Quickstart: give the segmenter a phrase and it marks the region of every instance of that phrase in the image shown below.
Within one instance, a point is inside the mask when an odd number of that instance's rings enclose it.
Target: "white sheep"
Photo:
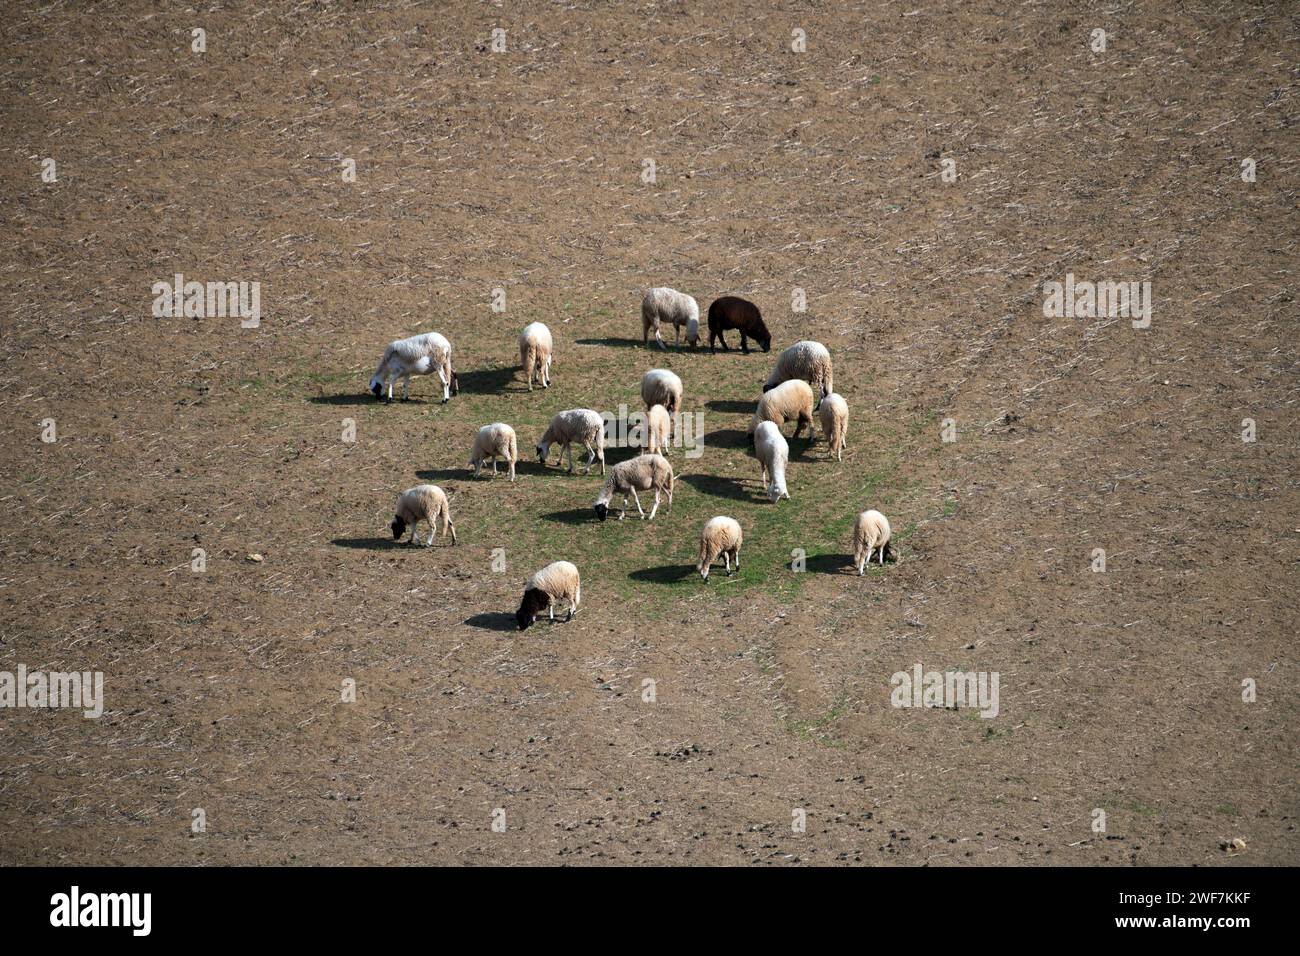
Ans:
[[[860,575],[865,574],[865,566],[870,561],[873,551],[879,551],[879,563],[883,565],[887,557],[892,559],[893,555],[890,543],[891,535],[890,524],[883,514],[873,509],[858,514],[853,536],[853,543],[856,565]]]
[[[601,521],[606,520],[610,503],[616,494],[622,494],[622,510],[618,520],[624,520],[629,493],[635,502],[642,519],[647,519],[636,491],[654,490],[655,499],[648,520],[653,520],[660,502],[661,492],[666,492],[669,514],[672,508],[674,473],[668,460],[659,454],[643,454],[612,467],[600,495],[594,504],[595,511]]]
[[[439,518],[442,524],[441,534],[445,537],[450,530],[453,545],[457,542],[456,532],[451,520],[447,495],[439,486],[428,484],[422,484],[407,490],[399,496],[394,519],[390,526],[395,540],[400,540],[409,525],[410,531],[409,543],[415,543],[418,523],[425,519],[431,526],[426,546],[432,546]]]
[[[553,339],[548,327],[540,322],[532,322],[524,328],[519,338],[519,344],[521,367],[527,375],[529,390],[532,391],[535,374],[543,388],[549,388],[550,381],[549,373],[553,358]]]
[[[829,445],[828,454],[842,461],[843,449],[847,446],[848,406],[843,396],[837,393],[830,393],[823,398],[818,412],[822,427],[823,434]]]
[[[683,392],[682,380],[670,370],[660,368],[647,371],[643,377],[641,394],[647,410],[658,404],[663,405],[670,415],[674,415],[680,411]]]
[[[824,345],[815,341],[806,340],[797,342],[780,353],[774,368],[763,386],[764,393],[790,379],[801,379],[813,387],[819,401],[833,391],[833,371],[830,353]]]
[[[788,443],[774,422],[766,421],[758,425],[755,432],[755,452],[760,465],[761,477],[771,501],[776,503],[783,497],[790,498],[786,485],[785,469],[788,461],[789,449]]]
[[[554,620],[555,605],[562,600],[569,603],[568,620],[572,619],[579,609],[581,588],[579,572],[575,565],[567,561],[556,561],[536,572],[527,580],[521,605],[516,614],[518,629],[523,630],[532,624],[543,609],[548,610],[550,620]]]
[[[673,424],[672,418],[663,405],[657,404],[650,408],[646,415],[645,426],[645,447],[648,453],[666,455],[671,437]]]
[[[655,287],[646,291],[642,300],[643,344],[647,344],[649,331],[653,328],[656,342],[661,350],[666,350],[660,331],[660,322],[671,322],[675,330],[675,347],[680,347],[681,328],[686,325],[686,340],[693,348],[699,345],[699,307],[697,301],[690,296],[668,287]]]
[[[393,385],[400,377],[403,381],[403,400],[408,400],[411,375],[427,375],[436,371],[443,386],[443,403],[449,402],[449,397],[459,392],[458,378],[452,367],[450,343],[442,334],[431,332],[391,342],[386,348],[382,358],[370,382],[369,390],[378,399],[387,388],[387,402],[393,401]]]
[[[601,466],[601,474],[605,475],[604,436],[605,424],[601,414],[589,409],[569,409],[556,414],[536,446],[538,460],[545,465],[552,445],[561,445],[557,465],[562,461],[566,449],[569,455],[569,473],[574,470],[572,445],[581,444],[589,454],[583,474],[589,474],[593,463],[598,459]]]
[[[739,552],[743,538],[741,527],[735,519],[727,516],[716,516],[705,524],[701,536],[698,569],[703,579],[707,580],[711,565],[720,554],[723,556],[728,576],[732,573],[732,560],[739,571]]]
[[[518,456],[516,431],[509,425],[504,423],[495,423],[481,427],[478,431],[468,464],[474,469],[473,476],[477,477],[485,460],[491,460],[493,476],[497,473],[496,462],[498,457],[503,458],[509,463],[509,481],[515,481]]]
[[[807,383],[799,379],[791,379],[763,393],[748,429],[749,438],[752,443],[755,430],[761,422],[770,421],[779,427],[792,420],[797,421],[793,437],[798,437],[806,425],[809,430],[810,440],[815,438],[813,426],[813,412],[814,398],[812,390]]]

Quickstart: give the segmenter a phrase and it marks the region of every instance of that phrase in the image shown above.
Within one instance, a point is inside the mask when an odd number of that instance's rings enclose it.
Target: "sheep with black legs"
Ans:
[[[667,287],[655,287],[646,291],[642,300],[643,344],[648,344],[649,331],[653,328],[655,341],[661,350],[667,350],[661,335],[661,323],[670,322],[675,330],[675,347],[680,347],[682,325],[686,328],[686,342],[694,348],[699,345],[699,305],[693,297]]]
[[[701,537],[699,559],[697,567],[703,579],[708,580],[711,565],[720,554],[723,558],[728,576],[732,573],[732,561],[739,571],[739,552],[743,538],[741,527],[735,519],[727,516],[718,516],[709,520],[704,526]]]
[[[409,526],[410,530],[409,544],[416,543],[418,522],[428,521],[430,527],[429,536],[425,546],[432,546],[438,522],[442,522],[441,533],[445,537],[450,530],[453,545],[457,542],[456,532],[451,520],[447,495],[439,486],[428,484],[422,484],[409,489],[399,496],[394,518],[390,526],[394,539],[399,541]]]
[[[768,497],[775,504],[783,497],[788,499],[790,496],[787,489],[785,472],[788,461],[789,451],[788,443],[774,422],[766,421],[758,424],[754,437],[756,457],[760,464],[761,479],[767,490]]]
[[[780,353],[776,365],[763,386],[763,392],[768,391],[789,380],[800,379],[808,383],[813,389],[817,402],[833,392],[833,371],[830,352],[823,344],[810,340],[805,340],[796,343]]]
[[[796,379],[785,382],[762,395],[748,429],[749,442],[753,444],[755,431],[760,423],[767,421],[773,422],[779,427],[790,421],[797,421],[793,437],[798,437],[806,425],[809,430],[810,439],[815,438],[813,427],[813,394],[809,385],[804,381]]]
[[[641,393],[646,408],[650,410],[655,404],[663,405],[669,414],[673,415],[680,411],[683,392],[682,380],[670,370],[661,368],[648,371],[643,377]]]
[[[843,450],[847,444],[846,440],[848,420],[848,406],[844,398],[839,393],[832,393],[823,398],[818,412],[822,427],[823,435],[829,446],[828,455],[842,461]],[[774,394],[780,389],[774,389],[770,394]]]
[[[569,561],[556,561],[536,572],[527,580],[521,604],[516,614],[518,629],[522,631],[534,623],[541,611],[547,610],[553,622],[556,603],[566,601],[569,605],[567,620],[571,620],[579,609],[581,585],[578,569]]]
[[[891,529],[887,518],[877,510],[872,509],[860,513],[856,522],[853,537],[855,560],[859,575],[865,574],[865,565],[870,562],[873,552],[879,552],[879,563],[883,566],[886,558],[893,559],[891,544]]]
[[[753,303],[735,296],[724,296],[713,301],[708,309],[709,351],[714,351],[715,340],[721,344],[724,351],[729,350],[722,333],[734,329],[740,332],[741,351],[747,355],[749,351],[747,340],[752,338],[766,353],[771,347],[771,335],[763,321],[758,307]]]
[[[560,449],[557,465],[561,462],[567,449],[569,457],[569,473],[574,471],[572,446],[576,444],[585,448],[589,454],[583,474],[589,474],[593,463],[598,459],[601,466],[601,474],[605,475],[604,436],[605,421],[600,414],[590,409],[569,409],[556,414],[536,446],[538,460],[545,465],[552,446],[558,444]]]
[[[478,430],[468,464],[474,469],[473,476],[478,477],[484,460],[491,460],[493,476],[497,473],[496,463],[498,456],[508,461],[510,482],[515,480],[516,463],[518,459],[517,438],[515,431],[510,425],[503,423],[494,423],[482,427]]]
[[[437,373],[443,386],[443,403],[448,402],[450,396],[459,393],[458,377],[452,367],[450,343],[442,334],[431,332],[391,342],[386,348],[374,375],[370,381],[369,390],[377,398],[383,397],[383,391],[387,389],[387,403],[393,401],[393,385],[399,378],[403,380],[403,401],[409,399],[410,376]]]
[[[634,499],[642,520],[647,518],[639,500],[638,491],[654,491],[654,503],[648,518],[653,520],[660,502],[661,493],[666,493],[669,514],[672,508],[674,474],[670,463],[663,456],[656,454],[643,454],[612,467],[601,492],[593,506],[600,521],[605,521],[609,511],[609,506],[615,495],[622,495],[622,509],[618,518],[622,521],[626,514],[628,495]]]
[[[550,380],[549,374],[553,359],[553,338],[547,326],[540,322],[532,322],[523,329],[519,338],[519,346],[521,367],[528,378],[528,387],[531,392],[535,376],[539,381],[543,388],[549,388]]]

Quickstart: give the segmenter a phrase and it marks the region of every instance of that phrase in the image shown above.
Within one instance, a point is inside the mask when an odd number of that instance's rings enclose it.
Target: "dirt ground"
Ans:
[[[0,709],[0,864],[1297,864],[1297,489],[1297,7],[1282,3],[740,3],[694,3],[206,4],[10,4],[0,23],[0,201],[7,240],[0,261],[0,670],[102,670],[106,712]],[[637,406],[641,373],[660,364],[677,370],[706,429],[702,456],[669,455],[680,474],[672,515],[600,524],[589,511],[602,480],[541,467],[528,452],[555,410]],[[806,337],[827,344],[852,418],[844,462],[826,461],[824,444],[792,441],[789,502],[766,503],[742,431],[777,350]],[[772,354],[648,351],[640,345],[639,290],[654,284],[757,301],[775,335]],[[383,405],[362,392],[387,341],[434,329],[450,337],[463,392],[442,406],[431,378],[413,380],[414,402]],[[916,666],[999,674],[1000,712],[891,706],[891,675]],[[173,277],[260,282],[262,319],[153,317],[151,286]],[[1044,282],[1150,281],[1152,319],[1044,317]],[[424,479],[450,491],[459,545],[395,546],[387,530],[397,492]],[[583,611],[571,622],[512,629],[525,575],[560,557],[583,569]],[[470,479],[465,464],[478,425],[514,423],[526,456],[517,481]],[[702,521],[726,512],[745,527],[741,574],[701,581],[692,568]],[[848,569],[852,517],[869,506],[889,514],[899,560],[862,578]],[[515,368],[520,328],[546,321],[558,343],[553,386],[530,393]]]

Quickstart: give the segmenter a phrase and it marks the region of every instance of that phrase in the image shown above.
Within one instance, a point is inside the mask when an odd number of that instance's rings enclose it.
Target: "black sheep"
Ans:
[[[714,351],[715,339],[720,342],[724,350],[729,350],[722,333],[727,329],[737,329],[740,333],[742,353],[749,354],[747,339],[751,338],[761,346],[764,352],[768,352],[771,344],[771,336],[756,305],[746,300],[732,296],[724,296],[713,301],[708,310],[709,350]]]

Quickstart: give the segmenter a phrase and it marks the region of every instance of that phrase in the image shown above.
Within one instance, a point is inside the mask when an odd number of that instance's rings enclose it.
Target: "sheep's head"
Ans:
[[[545,464],[549,453],[549,443],[541,442],[536,445],[536,451],[539,462]]]
[[[770,352],[771,342],[771,337],[770,334],[758,340],[764,353]]]
[[[516,613],[517,626],[520,631],[524,630],[534,622],[539,612],[546,609],[550,603],[550,598],[546,593],[536,588],[530,588],[525,591],[520,607]]]
[[[597,502],[594,507],[595,512],[601,522],[605,521],[607,517],[609,509],[607,504],[602,502]]]
[[[393,536],[395,540],[400,540],[405,532],[407,526],[405,520],[398,514],[394,519],[390,526]]]
[[[765,382],[761,389],[765,393],[769,391],[775,387],[775,383]]]
[[[383,385],[382,379],[377,374],[370,379],[369,391],[377,398],[381,397]]]
[[[777,503],[783,497],[787,497],[787,492],[784,485],[780,485],[774,482],[768,489],[768,497],[773,503]]]

